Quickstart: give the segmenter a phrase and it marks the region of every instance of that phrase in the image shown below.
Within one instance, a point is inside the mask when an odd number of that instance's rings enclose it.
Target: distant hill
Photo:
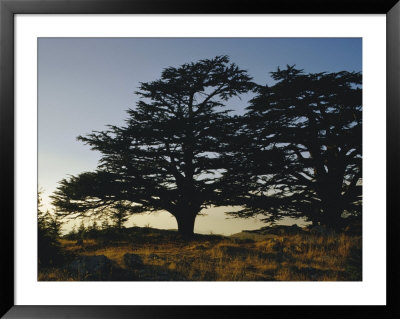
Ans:
[[[292,226],[284,225],[266,226],[259,229],[253,230],[243,230],[242,232],[234,234],[230,236],[232,238],[243,239],[264,240],[262,239],[275,238],[284,235],[304,234],[308,232],[307,230],[300,227],[296,224],[290,225]]]
[[[323,226],[308,226],[303,228],[298,226],[296,223],[290,226],[286,225],[281,225],[267,226],[254,230],[243,230],[242,232],[234,234],[229,237],[233,238],[240,239],[264,240],[270,238],[276,238],[283,235],[310,234],[315,234],[326,235],[331,234],[331,231],[327,229]],[[338,232],[342,232],[348,235],[361,236],[362,232],[362,225],[361,220],[357,219],[349,220],[348,223]]]
[[[101,281],[277,281],[358,281],[362,279],[362,265],[361,236],[353,236],[346,233],[331,233],[327,236],[323,235],[324,227],[316,225],[309,230],[295,225],[290,226],[278,225],[265,227],[255,230],[246,230],[230,236],[197,234],[191,241],[182,240],[176,230],[165,230],[148,227],[133,227],[121,229],[108,229],[89,231],[79,238],[65,236],[59,240],[63,253],[59,263],[39,267],[38,281],[84,281],[88,280]]]

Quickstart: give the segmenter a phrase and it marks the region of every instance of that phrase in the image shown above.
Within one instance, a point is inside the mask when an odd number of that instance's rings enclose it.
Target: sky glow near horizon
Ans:
[[[127,115],[125,111],[129,108],[134,108],[137,101],[134,91],[138,89],[139,83],[159,79],[162,69],[171,66],[176,67],[184,63],[210,58],[220,55],[226,55],[241,68],[247,70],[255,82],[261,84],[272,83],[269,73],[277,68],[295,64],[306,72],[362,71],[362,38],[38,38],[38,186],[43,189],[44,209],[51,209],[48,196],[56,189],[58,181],[71,175],[76,175],[85,171],[94,171],[101,155],[75,139],[79,135],[85,135],[95,130],[105,130],[107,125],[123,125]],[[199,216],[196,220],[195,231],[201,233],[216,233],[228,235],[246,229],[255,229],[265,225],[257,220],[227,219],[224,214],[225,207],[206,209],[206,216]],[[153,227],[170,229],[176,227],[176,220],[169,213],[162,212],[151,215],[147,214],[133,216],[127,225],[135,224],[141,226],[149,224]],[[227,108],[242,114],[250,96],[244,94],[241,100],[235,99],[227,103]],[[285,221],[290,224],[296,221]]]

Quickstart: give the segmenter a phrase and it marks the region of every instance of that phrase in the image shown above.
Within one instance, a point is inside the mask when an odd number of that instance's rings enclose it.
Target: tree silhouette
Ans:
[[[129,211],[126,205],[120,204],[116,204],[114,207],[113,212],[112,210],[111,218],[113,222],[113,227],[114,227],[118,230],[120,230],[124,228],[124,223],[128,220],[129,216]]]
[[[48,210],[44,211],[42,209],[42,191],[39,191],[37,200],[38,220],[38,267],[45,267],[57,264],[61,262],[63,258],[63,254],[59,240],[61,229],[61,223],[58,218],[56,214],[51,214]]]
[[[190,237],[193,233],[195,219],[201,209],[210,205],[219,205],[217,190],[223,164],[219,155],[223,136],[228,128],[225,124],[229,118],[227,109],[220,110],[229,99],[252,89],[251,79],[245,71],[229,61],[228,56],[219,56],[214,58],[185,64],[177,68],[171,67],[164,69],[159,80],[140,84],[137,94],[140,98],[136,108],[128,110],[129,117],[124,127],[110,126],[107,131],[93,133],[87,136],[77,138],[103,154],[96,172],[88,172],[62,180],[53,196],[53,204],[65,215],[75,217],[90,214],[99,214],[124,202],[130,214],[136,213],[166,210],[176,218],[179,233],[185,237]]]
[[[247,113],[242,119],[242,131],[230,139],[236,143],[230,153],[233,165],[225,177],[225,181],[229,187],[224,190],[232,195],[230,203],[245,206],[241,211],[229,213],[237,217],[247,217],[263,214],[266,222],[275,222],[285,217],[303,218],[307,220],[334,228],[340,227],[347,216],[361,216],[362,192],[362,103],[361,74],[352,72],[305,74],[291,65],[285,69],[270,73],[276,82],[273,86],[259,86],[257,95],[251,102]]]

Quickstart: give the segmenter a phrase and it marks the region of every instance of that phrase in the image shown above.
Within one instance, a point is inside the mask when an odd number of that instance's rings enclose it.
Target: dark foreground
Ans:
[[[39,267],[38,281],[81,281],[85,280],[110,281],[355,281],[362,280],[361,269],[361,235],[353,232],[328,233],[322,230],[312,231],[293,226],[277,226],[254,231],[246,231],[229,237],[210,235],[197,235],[189,242],[183,241],[175,231],[133,227],[111,233],[97,234],[96,238],[86,239],[78,245],[76,240],[60,239],[63,257],[51,266]]]

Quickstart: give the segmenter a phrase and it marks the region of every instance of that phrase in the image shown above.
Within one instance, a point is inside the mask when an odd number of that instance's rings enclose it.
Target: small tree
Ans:
[[[94,231],[98,231],[99,228],[96,220],[94,220],[92,224],[89,229],[89,230]]]
[[[108,219],[104,219],[101,225],[101,230],[104,230],[102,231],[110,229],[110,225]]]
[[[361,74],[352,72],[305,74],[291,65],[284,70],[279,69],[271,74],[276,83],[272,86],[259,87],[257,96],[252,100],[244,119],[241,133],[236,136],[235,143],[241,145],[239,151],[236,145],[232,152],[232,167],[225,177],[230,187],[224,188],[232,194],[232,203],[244,205],[244,209],[230,214],[237,217],[246,217],[263,214],[267,222],[274,222],[285,217],[301,218],[333,228],[338,228],[343,224],[345,216],[360,216],[362,201],[362,103]]]
[[[108,131],[94,133],[79,139],[101,153],[102,157],[97,171],[83,174],[62,180],[53,197],[55,206],[67,216],[76,216],[101,214],[122,201],[131,203],[129,213],[136,213],[166,210],[176,218],[179,232],[184,238],[192,236],[196,217],[202,208],[212,205],[221,205],[218,193],[221,171],[224,166],[219,155],[223,138],[229,128],[226,124],[229,120],[227,110],[220,110],[229,99],[246,92],[253,86],[247,73],[228,61],[228,56],[219,56],[215,58],[185,64],[177,68],[171,67],[164,69],[159,80],[140,84],[137,94],[140,98],[136,108],[128,111],[129,116],[124,127],[111,126]]]
[[[62,260],[63,255],[61,250],[61,246],[59,242],[61,223],[58,218],[55,214],[51,214],[48,210],[44,211],[41,209],[42,207],[41,190],[38,193],[38,262],[39,266],[45,266],[43,267],[54,265],[58,263]]]
[[[84,221],[82,220],[78,229],[78,238],[84,239],[86,234],[87,230],[85,226]]]
[[[117,204],[113,210],[111,215],[111,219],[113,222],[114,227],[118,230],[120,230],[124,227],[124,223],[128,220],[129,216],[129,208],[125,206],[122,204]]]
[[[77,240],[78,236],[77,230],[76,229],[76,225],[73,225],[73,226],[69,232],[65,235],[64,234],[64,238],[71,240]]]
[[[88,225],[87,232],[87,237],[92,238],[96,238],[98,237],[99,229],[98,225],[95,219],[89,227]]]
[[[48,217],[49,215],[48,230],[50,234],[53,238],[59,239],[61,234],[61,229],[62,223],[60,219],[56,213],[51,214],[49,211],[47,211]]]

